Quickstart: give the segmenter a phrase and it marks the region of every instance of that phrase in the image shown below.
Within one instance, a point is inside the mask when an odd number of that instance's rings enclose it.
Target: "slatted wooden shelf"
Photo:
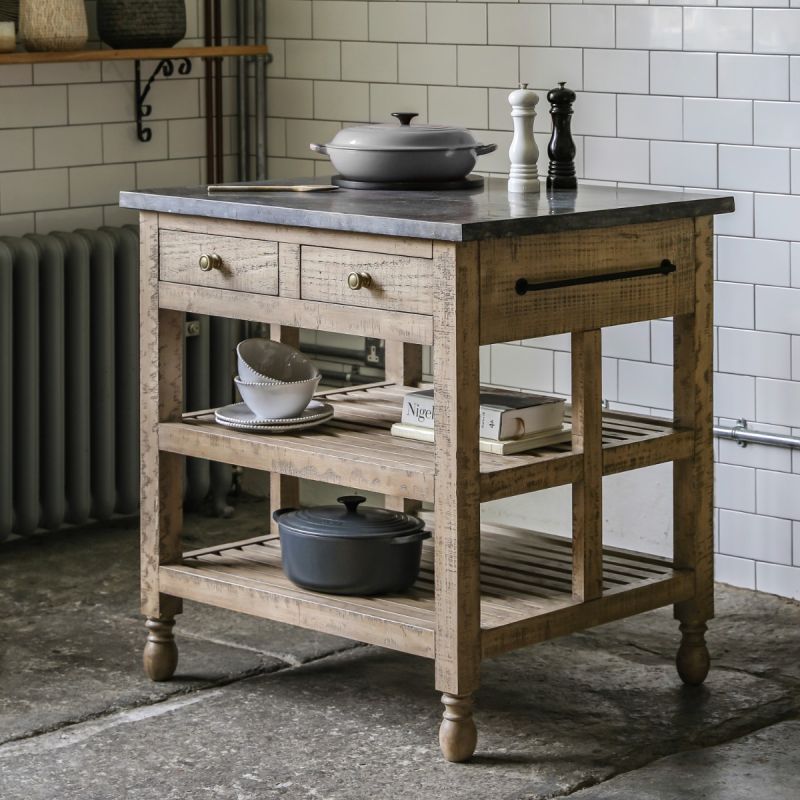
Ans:
[[[278,537],[266,536],[185,553],[181,564],[159,567],[160,590],[173,595],[355,639],[431,658],[435,657],[434,579],[432,539],[424,544],[420,578],[408,593],[377,597],[356,597],[328,595],[301,590],[288,580],[282,570]],[[586,627],[586,604],[573,600],[571,592],[571,540],[503,526],[483,526],[481,541],[481,629],[483,654],[489,656]],[[691,571],[675,571],[668,560],[606,547],[603,566],[603,596],[591,602],[593,625],[675,601],[690,595],[693,585]]]
[[[159,424],[159,446],[162,450],[307,478],[428,501],[434,498],[434,445],[391,436],[390,425],[400,419],[402,398],[412,388],[388,384],[373,384],[368,386],[319,393],[334,406],[335,415],[331,423],[295,434],[271,435],[234,431],[214,423],[213,412],[205,411],[185,415],[182,422]],[[603,475],[691,456],[692,433],[676,429],[668,422],[619,413],[603,414]],[[566,443],[509,456],[481,453],[480,462],[481,501],[485,501],[573,482],[580,477],[582,458]]]

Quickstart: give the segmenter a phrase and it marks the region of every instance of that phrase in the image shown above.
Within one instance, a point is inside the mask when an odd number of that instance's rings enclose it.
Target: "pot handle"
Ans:
[[[321,154],[327,156],[329,155],[326,145],[311,143],[309,146],[310,150]]]
[[[272,517],[274,521],[278,522],[280,516],[284,515],[290,512],[296,511],[299,509],[292,507],[287,507],[283,508],[277,509],[273,512]]]
[[[497,144],[480,144],[475,148],[475,152],[477,156],[484,155],[493,152],[497,149]]]
[[[407,535],[403,535],[392,539],[390,544],[409,544],[431,538],[432,534],[430,531],[422,530]]]

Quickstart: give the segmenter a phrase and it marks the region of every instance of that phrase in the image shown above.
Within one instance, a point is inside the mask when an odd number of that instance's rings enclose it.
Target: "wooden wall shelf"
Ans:
[[[107,49],[68,51],[20,52],[0,54],[0,65],[5,64],[75,63],[80,62],[138,60],[160,60],[164,59],[234,57],[268,55],[268,48],[264,45],[228,45],[224,46],[205,46],[162,48],[151,48],[116,50]]]

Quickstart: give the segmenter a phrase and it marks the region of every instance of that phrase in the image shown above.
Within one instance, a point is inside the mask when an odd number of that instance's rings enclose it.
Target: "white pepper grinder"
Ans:
[[[521,83],[518,89],[512,92],[508,99],[512,109],[511,114],[514,126],[514,136],[509,150],[510,166],[508,185],[508,193],[534,193],[540,191],[539,175],[537,165],[539,153],[534,137],[533,126],[536,113],[535,108],[539,100],[538,94],[527,88],[528,83]]]

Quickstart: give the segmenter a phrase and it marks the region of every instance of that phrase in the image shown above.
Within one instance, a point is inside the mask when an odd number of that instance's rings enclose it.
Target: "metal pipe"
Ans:
[[[256,139],[255,144],[256,166],[256,179],[261,180],[267,178],[266,153],[266,94],[265,79],[266,57],[262,56],[255,56],[255,121]],[[255,40],[256,45],[264,45],[266,41],[266,27],[265,0],[255,0],[254,20]]]
[[[746,420],[740,418],[735,426],[728,428],[714,425],[713,432],[715,437],[735,441],[744,448],[749,443],[790,448],[800,449],[800,437],[781,434],[753,431],[748,429]]]
[[[339,360],[352,364],[356,364],[366,366],[372,366],[367,363],[363,352],[346,348],[322,345],[318,343],[304,344],[301,349],[304,354],[314,357],[320,357]]]
[[[213,88],[211,59],[204,57],[204,85],[206,149],[206,178],[209,183],[216,183],[214,147],[213,102]],[[212,19],[211,0],[204,0],[203,7],[204,35],[204,44],[209,47],[212,43]]]
[[[362,376],[355,372],[341,373],[320,369],[321,381],[319,382],[323,385],[336,387],[336,386],[359,385],[373,382],[375,378]]]
[[[213,63],[214,103],[214,129],[215,151],[215,181],[224,181],[223,142],[223,107],[222,58],[214,58]],[[212,8],[213,20],[213,43],[216,47],[222,45],[221,0],[213,0]]]
[[[246,58],[238,58],[237,63],[237,96],[238,178],[241,182],[248,180],[248,166],[249,144],[248,130],[249,126],[248,62]],[[238,45],[247,45],[247,0],[236,0],[236,40]]]

